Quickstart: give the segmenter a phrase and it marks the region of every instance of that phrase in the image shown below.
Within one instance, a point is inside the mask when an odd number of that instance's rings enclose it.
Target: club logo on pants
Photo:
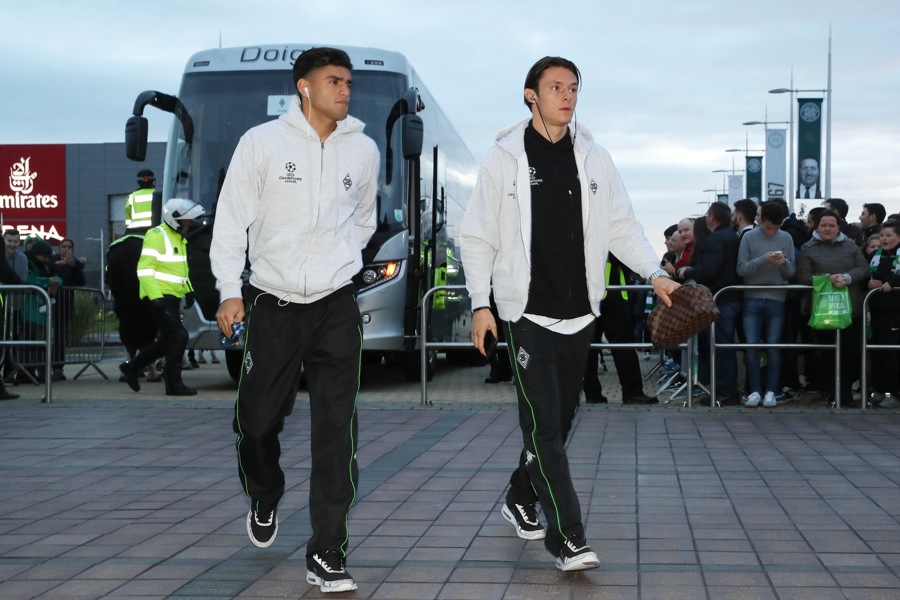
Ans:
[[[252,368],[253,362],[250,351],[248,350],[245,357],[244,362],[245,373],[248,374]]]
[[[523,369],[527,369],[528,364],[530,359],[530,355],[526,352],[524,348],[520,348],[517,355],[517,362],[521,365]]]

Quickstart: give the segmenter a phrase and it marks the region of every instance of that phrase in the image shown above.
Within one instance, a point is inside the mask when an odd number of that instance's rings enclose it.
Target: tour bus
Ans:
[[[350,114],[366,123],[365,133],[376,141],[381,155],[377,200],[377,230],[363,252],[364,269],[354,279],[364,326],[363,360],[370,364],[385,362],[401,365],[408,380],[418,380],[420,371],[419,335],[422,294],[435,285],[464,283],[458,241],[463,213],[474,186],[477,170],[473,157],[412,66],[402,54],[372,48],[344,47],[354,67]],[[245,130],[285,113],[297,90],[292,86],[291,67],[301,52],[312,45],[290,44],[212,49],[199,52],[188,60],[177,97],[156,91],[141,92],[126,125],[126,155],[137,162],[145,159],[148,121],[142,114],[147,105],[173,114],[162,178],[158,176],[153,221],[158,224],[162,201],[175,197],[189,198],[206,208],[205,227],[195,227],[189,235],[189,266],[196,299],[195,307],[183,310],[185,325],[190,334],[189,349],[221,349],[215,314],[220,300],[210,268],[209,251],[217,201],[234,149]],[[470,300],[463,292],[438,291],[431,300],[428,341],[468,342]],[[242,359],[238,351],[225,352],[229,373],[237,379]],[[428,352],[427,377],[433,376],[435,352]]]

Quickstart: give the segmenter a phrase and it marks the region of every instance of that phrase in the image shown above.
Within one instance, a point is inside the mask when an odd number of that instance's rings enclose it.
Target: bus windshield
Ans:
[[[186,142],[181,124],[175,118],[167,148],[163,198],[187,197],[201,204],[209,212],[213,212],[234,150],[241,136],[252,127],[275,118],[287,109],[287,104],[296,93],[292,86],[290,72],[269,70],[199,73],[185,73],[179,96],[193,122],[192,145]],[[405,77],[398,73],[375,71],[354,71],[350,114],[366,123],[365,133],[377,142],[381,157],[381,168],[378,178],[378,231],[392,231],[402,229],[405,221],[404,180],[405,161],[394,159],[391,184],[385,185],[385,125],[392,107],[406,89]],[[402,156],[398,131],[391,136],[394,156]]]

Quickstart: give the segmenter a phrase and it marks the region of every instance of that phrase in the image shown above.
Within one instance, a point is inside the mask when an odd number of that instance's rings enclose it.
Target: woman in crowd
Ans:
[[[824,210],[819,214],[811,240],[802,246],[797,268],[798,283],[812,286],[814,274],[828,274],[835,288],[848,288],[852,311],[852,324],[841,332],[840,341],[841,378],[840,387],[841,406],[848,407],[851,403],[851,383],[860,377],[860,355],[862,327],[861,317],[863,294],[863,285],[869,278],[869,267],[855,241],[840,232],[840,218],[834,210]],[[826,388],[819,397],[819,401],[834,402],[835,380],[835,352],[828,347],[817,352],[819,363],[825,367],[821,371]],[[819,344],[835,344],[835,330],[814,330],[815,342]]]

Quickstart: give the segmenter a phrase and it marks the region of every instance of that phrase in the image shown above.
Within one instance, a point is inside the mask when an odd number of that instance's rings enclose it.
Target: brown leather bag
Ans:
[[[655,348],[674,348],[708,326],[717,319],[720,313],[708,288],[698,283],[686,283],[669,295],[672,302],[671,308],[660,302],[647,317],[647,324],[651,332],[651,342]]]

